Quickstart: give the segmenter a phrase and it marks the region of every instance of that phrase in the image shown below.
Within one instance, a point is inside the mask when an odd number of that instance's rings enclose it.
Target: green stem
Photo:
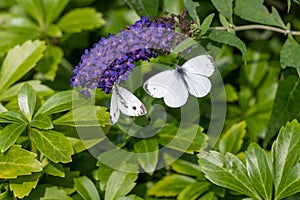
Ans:
[[[293,31],[279,28],[270,26],[255,24],[254,25],[250,25],[236,26],[232,26],[232,28],[236,31],[250,30],[257,29],[268,30],[285,34],[297,35],[300,36],[300,31]],[[226,30],[229,28],[225,27],[212,27],[208,29],[211,30]]]

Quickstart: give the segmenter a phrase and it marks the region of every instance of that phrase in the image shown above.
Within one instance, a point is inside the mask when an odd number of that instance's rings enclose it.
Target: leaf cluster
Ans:
[[[298,199],[300,192],[299,182],[300,116],[300,86],[299,82],[300,58],[299,34],[300,26],[299,0],[275,1],[251,0],[115,0],[109,2],[90,0],[0,0],[0,177],[0,199],[74,199],[111,200],[172,199],[187,200],[257,199]],[[83,97],[75,90],[70,90],[69,78],[82,53],[101,37],[111,33],[115,34],[144,15],[151,17],[163,15],[163,11],[178,14],[185,8],[194,22],[192,37],[177,46],[171,53],[175,54],[199,42],[213,58],[224,83],[223,92],[218,93],[220,99],[224,91],[226,98],[227,112],[222,133],[219,138],[209,134],[211,112],[211,97],[197,100],[199,107],[187,111],[191,116],[191,120],[181,124],[180,110],[163,107],[163,101],[150,99],[140,88],[135,92],[149,110],[149,114],[143,117],[133,118],[122,116],[117,126],[110,127],[108,110],[110,97],[97,89],[93,95],[95,102]],[[172,55],[159,55],[158,59],[147,64],[154,66],[157,62],[178,62],[177,57]],[[194,124],[193,112],[200,110],[200,124]],[[97,156],[93,155],[93,149],[109,152]],[[107,151],[107,140],[118,148]],[[144,80],[128,80],[129,86]],[[122,151],[130,152],[136,156],[129,156]],[[213,141],[217,141],[217,145],[209,146]],[[110,165],[100,162],[108,160]],[[127,127],[132,122],[136,122],[133,126]],[[161,153],[162,148],[168,149]],[[143,75],[149,72],[141,71]]]

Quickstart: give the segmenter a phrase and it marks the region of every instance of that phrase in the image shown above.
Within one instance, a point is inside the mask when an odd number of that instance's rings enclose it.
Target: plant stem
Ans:
[[[270,26],[256,24],[254,25],[250,25],[236,26],[232,26],[232,28],[236,31],[250,30],[255,29],[259,29],[268,30],[285,34],[298,35],[300,36],[300,31],[293,31],[279,28]],[[226,30],[229,28],[225,27],[210,27],[209,30]]]

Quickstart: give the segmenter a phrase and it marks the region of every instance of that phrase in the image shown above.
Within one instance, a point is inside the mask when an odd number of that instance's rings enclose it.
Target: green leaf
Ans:
[[[7,89],[2,93],[0,95],[0,101],[9,101],[16,97],[19,91],[24,84],[28,84],[35,90],[37,95],[40,96],[47,96],[53,94],[54,92],[52,89],[45,85],[42,85],[40,80],[30,80],[30,81],[22,82],[14,85],[8,89]]]
[[[126,0],[125,2],[133,9],[135,10],[138,15],[143,16],[148,16],[151,18],[157,16],[157,14],[159,6],[159,0],[150,0],[152,1],[146,0]]]
[[[34,173],[30,175],[20,176],[18,176],[18,177],[9,181],[10,188],[13,192],[15,197],[22,198],[25,196],[28,196],[32,189],[33,189],[36,187],[41,175],[40,173]]]
[[[136,184],[135,182],[138,176],[138,174],[136,173],[128,173],[120,171],[114,171],[109,178],[106,189],[105,196],[105,200],[112,200],[117,199],[126,195],[131,191]]]
[[[46,22],[49,26],[51,23],[51,22],[55,21],[62,12],[66,6],[68,4],[69,0],[43,0],[43,3],[46,15],[45,14]]]
[[[277,23],[281,25],[281,27],[286,29],[287,27],[282,20],[281,16],[275,7],[272,7],[272,16]]]
[[[300,55],[300,46],[297,41],[295,41],[290,35],[282,47],[280,54],[280,58],[281,68],[284,69],[287,67],[293,67],[300,71],[300,57],[295,55]]]
[[[231,33],[226,31],[220,30],[213,30],[209,33],[208,38],[211,40],[215,41],[219,43],[223,43],[237,48],[241,51],[243,56],[244,62],[246,62],[247,58],[247,50],[246,46],[238,37]]]
[[[1,53],[5,53],[12,47],[21,42],[20,41],[20,40],[23,41],[27,39],[27,38],[25,39],[21,36],[15,33],[13,33],[6,31],[0,31],[0,36],[1,40],[0,41],[0,45]]]
[[[186,124],[184,128],[183,126],[179,129],[173,124],[169,124],[163,128],[159,133],[159,143],[164,146],[173,149],[192,154],[196,151],[197,152],[202,151],[207,145],[207,139],[206,135],[202,132],[204,128],[198,127],[198,128],[192,125]],[[186,135],[190,135],[187,138]]]
[[[185,10],[184,2],[180,0],[181,1],[167,0],[163,0],[160,4],[160,5],[159,9],[163,11],[165,11],[169,13],[180,14],[183,10],[184,8]]]
[[[294,76],[289,76],[286,80],[280,81],[279,84],[276,95],[273,109],[271,117],[268,126],[268,128],[264,142],[264,146],[265,144],[266,146],[271,139],[277,132],[281,126],[285,124],[286,122],[295,118],[299,115],[300,111],[300,104],[299,104],[297,99],[299,98],[300,94],[300,81],[298,77]]]
[[[224,16],[230,21],[232,21],[233,7],[233,0],[211,0],[215,8]]]
[[[267,131],[267,127],[269,122],[272,111],[272,108],[275,97],[275,95],[274,95],[274,99],[270,99],[270,100],[266,99],[260,103],[255,104],[250,106],[249,108],[246,112],[246,119],[247,127],[252,127],[247,129],[247,138],[250,138],[256,140],[258,136],[260,138],[264,138]],[[276,93],[276,87],[272,87],[275,89],[271,90],[266,90],[263,92],[270,92],[265,94],[267,95],[273,95],[275,90]]]
[[[200,24],[200,20],[196,10],[199,5],[200,5],[199,2],[194,2],[191,0],[184,0],[184,5],[188,12],[190,16],[194,19],[196,23]]]
[[[22,133],[26,128],[27,126],[27,124],[21,123],[15,123],[5,126],[5,128],[1,131],[0,136],[0,145],[1,153],[5,152],[7,149],[13,145]]]
[[[232,102],[233,102],[237,101],[239,97],[238,98],[238,94],[235,88],[235,87],[230,84],[225,84],[226,97],[227,101],[231,103]]]
[[[27,13],[41,25],[43,24],[44,17],[44,13],[42,5],[42,1],[38,0],[17,0],[17,1],[24,9]]]
[[[300,0],[293,0],[295,3],[300,4]]]
[[[40,30],[39,26],[30,19],[28,18],[11,15],[11,16],[6,18],[4,21],[4,28],[9,32],[18,34],[22,34],[23,40],[22,40],[20,36],[16,36],[13,40],[18,38],[19,39],[19,43],[22,43],[29,39],[36,39],[40,37]]]
[[[36,94],[33,88],[28,84],[24,84],[20,90],[18,94],[18,104],[21,111],[27,119],[29,121],[31,121],[35,107],[36,103]]]
[[[135,152],[137,153],[139,163],[143,169],[147,172],[152,172],[154,171],[158,161],[158,151],[159,147],[158,140],[155,138],[151,138],[147,139],[142,139],[137,141],[134,145]]]
[[[47,187],[45,191],[44,197],[40,198],[42,200],[63,200],[61,199],[66,200],[72,200],[72,198],[68,196],[66,191],[61,189],[57,189],[59,188],[56,186],[52,186],[54,187]]]
[[[83,199],[88,200],[99,200],[100,198],[99,194],[96,187],[95,186],[91,180],[85,176],[77,178],[74,179],[74,183],[76,190],[83,198]]]
[[[48,36],[52,38],[61,38],[63,34],[59,27],[57,25],[53,25],[53,24],[49,26],[46,33],[47,35]],[[59,51],[60,54],[62,54],[64,53]],[[58,59],[55,58],[55,60],[58,60]],[[55,61],[57,62],[59,61]]]
[[[69,195],[69,193],[73,193],[75,192],[74,183],[74,179],[75,177],[79,177],[80,172],[78,171],[70,171],[70,168],[66,167],[68,168],[65,168],[65,176],[64,178],[51,176],[45,176],[46,184],[47,182],[46,186],[49,187],[49,183],[51,184],[50,186],[54,184],[55,185],[59,186],[62,189],[68,192]],[[41,192],[43,193],[39,195],[41,197],[45,195],[46,197],[45,190],[44,188]],[[54,189],[53,190],[54,194],[52,195],[54,196],[55,194],[58,195],[62,193],[60,191],[54,192]],[[49,200],[51,200],[51,195],[49,191]],[[39,184],[37,188],[38,189],[40,188],[38,187],[44,184]],[[34,199],[41,199],[39,198],[31,198]],[[56,199],[58,198],[53,198]],[[59,198],[57,199],[59,200]],[[63,197],[62,199],[64,199]],[[81,197],[80,199],[82,199]]]
[[[285,175],[285,184],[283,189],[279,192],[278,193],[277,197],[279,198],[277,199],[284,199],[291,196],[295,194],[299,194],[300,188],[300,177],[299,175],[300,165],[299,163],[296,165],[288,171]],[[299,199],[299,196],[296,196],[295,199]],[[289,199],[291,198],[287,198]]]
[[[55,79],[57,70],[59,66],[58,66],[61,61],[61,60],[63,57],[63,52],[61,48],[56,46],[49,45],[45,51],[44,54],[43,58],[38,62],[35,68],[35,70],[36,70],[41,73],[44,79],[52,81]]]
[[[215,14],[213,13],[211,14],[204,19],[201,25],[201,35],[205,35],[209,28],[212,22],[213,18]]]
[[[119,200],[143,200],[143,198],[137,196],[133,194],[125,197],[121,197],[117,199]]]
[[[235,124],[221,136],[221,138],[219,142],[219,151],[224,154],[227,152],[232,152],[230,153],[236,154],[238,153],[242,146],[244,137],[246,133],[246,123],[247,122],[243,121],[242,122]]]
[[[56,125],[63,125],[79,127],[96,126],[106,126],[110,124],[110,121],[109,114],[106,107],[96,106],[85,106],[77,108],[73,110],[72,110],[66,114],[55,120],[52,122]]]
[[[194,45],[198,45],[198,44],[195,40],[191,38],[188,38],[186,39],[177,45],[171,52],[175,54],[177,54],[193,46]]]
[[[4,104],[0,103],[0,113],[3,113],[9,111],[2,105]]]
[[[87,128],[86,131],[90,132],[88,133],[94,133],[84,136],[86,138],[83,138],[83,135],[80,135],[80,139],[78,138],[71,137],[67,137],[71,144],[73,148],[75,153],[79,153],[88,149],[94,146],[104,140],[107,137],[100,137],[99,134],[99,129],[94,127],[85,127]],[[78,127],[77,130],[79,129]]]
[[[259,53],[250,49],[248,56],[248,65],[242,67],[240,83],[240,87],[239,106],[241,110],[236,113],[236,120],[240,121],[241,115],[243,115],[248,126],[247,135],[250,140],[257,140],[257,137],[264,138],[266,134],[268,125],[272,112],[273,104],[274,102],[278,84],[278,79],[280,72],[280,68],[278,63],[272,61],[270,63],[268,54]]]
[[[272,7],[272,13],[269,13],[268,9],[263,5],[263,0],[250,0],[252,1],[244,0],[236,0],[235,2],[235,6],[234,10],[235,14],[244,19],[253,22],[255,22],[268,25],[282,27],[280,28],[284,28],[286,27],[281,18],[278,12],[275,8]]]
[[[291,0],[287,0],[287,3],[288,7],[287,12],[289,13],[291,6]]]
[[[262,148],[260,148],[258,144],[254,143],[249,146],[247,151],[246,152],[246,162],[248,174],[251,181],[256,190],[261,196],[263,199],[270,200],[272,199],[273,186],[272,181],[272,170],[271,170],[269,165],[270,161],[267,156],[265,152]]]
[[[181,191],[186,187],[196,182],[196,180],[190,177],[185,176],[176,174],[171,175],[167,176],[164,177],[148,190],[148,194],[151,195],[158,197],[174,197],[180,194]]]
[[[202,196],[200,196],[202,197],[197,200],[218,200],[218,197],[215,196],[214,192],[210,191],[211,192],[208,192]],[[247,200],[251,200],[253,199],[249,199]],[[245,200],[247,199],[242,199]]]
[[[167,154],[164,154],[164,160],[166,160],[166,163],[172,163],[171,165],[170,166],[175,172],[186,175],[191,176],[197,177],[198,180],[205,180],[203,173],[201,171],[199,166],[190,162],[188,162],[182,159],[176,159],[173,157]],[[176,160],[175,162],[171,162],[175,160]]]
[[[211,151],[209,152],[202,152],[198,155],[201,168],[202,172],[205,174],[206,178],[216,185],[227,188],[246,195],[255,199],[262,200],[260,196],[256,191],[252,183],[248,177],[246,168],[244,164],[234,155],[230,153],[226,153],[225,156],[215,151]]]
[[[239,97],[239,101],[238,101],[240,109],[243,110],[247,110],[249,107],[250,102],[253,95],[252,89],[251,88],[247,86],[242,85],[240,86]],[[250,108],[251,110],[251,107]]]
[[[105,165],[100,162],[99,163],[98,161],[97,166],[99,166],[98,170],[96,172],[95,179],[100,181],[100,183],[99,183],[101,191],[104,191],[106,188],[109,178],[114,171],[115,170]]]
[[[224,198],[226,196],[227,190],[226,188],[215,185],[212,185],[210,191],[211,191],[217,196]],[[244,154],[244,153],[240,155],[242,156],[246,155]]]
[[[30,126],[33,127],[40,129],[48,130],[53,128],[54,127],[49,116],[41,114],[36,116],[35,116],[31,122],[30,121]]]
[[[210,189],[210,191],[214,193],[215,195],[220,197],[223,198],[226,196],[227,193],[228,195],[227,190],[226,188],[215,185],[212,185]],[[245,155],[244,153],[243,155]],[[203,196],[205,196],[204,194]]]
[[[41,114],[48,114],[46,115],[62,112],[68,110],[70,110],[72,107],[72,99],[73,91],[71,90],[67,90],[69,91],[64,91],[56,93],[53,95],[48,99],[45,102],[40,108],[37,112],[36,115]]]
[[[80,32],[83,30],[89,30],[93,29],[98,28],[104,25],[105,23],[104,19],[102,18],[102,14],[98,12],[94,9],[92,8],[81,8],[79,9],[74,9],[70,11],[60,18],[60,19],[57,24],[60,29],[65,32],[71,33],[75,33]]]
[[[196,199],[205,192],[209,190],[211,185],[211,183],[207,182],[195,182],[197,183],[193,183],[184,188],[180,193],[177,198],[179,200],[194,200]]]
[[[15,199],[12,195],[11,191],[9,190],[7,185],[3,186],[5,187],[2,186],[2,190],[0,196],[0,200],[15,200]]]
[[[282,199],[295,193],[300,192],[299,182],[300,180],[299,171],[299,163],[298,163],[300,155],[300,124],[296,120],[287,123],[286,126],[281,128],[278,137],[274,143],[273,143],[271,152],[272,154],[272,160],[274,179],[275,195],[274,199]]]
[[[20,123],[27,123],[27,119],[20,113],[13,111],[6,111],[8,112],[4,112],[0,113],[0,122],[3,123],[11,123],[15,122]]]
[[[248,48],[247,55],[247,60],[248,58],[247,65],[246,65],[242,67],[241,75],[243,78],[243,80],[246,81],[241,83],[253,89],[261,85],[265,78],[265,76],[268,71],[270,63],[269,60],[269,54],[263,53],[249,49]]]
[[[45,49],[45,45],[44,42],[38,41],[39,40],[32,42],[33,41],[28,41],[21,46],[17,46],[10,50],[7,55],[3,62],[3,64],[0,73],[0,93],[2,92],[14,83],[19,80],[19,79],[33,68],[38,60],[42,57],[42,53]]]
[[[15,178],[18,176],[25,175],[29,175],[33,172],[37,172],[42,171],[42,167],[40,162],[35,159],[36,155],[36,154],[33,153],[21,148],[21,146],[14,145],[4,154],[0,154],[0,178],[6,179]]]
[[[109,166],[114,169],[122,172],[131,173],[137,173],[139,172],[138,167],[139,167],[138,163],[137,158],[134,153],[132,153],[128,154],[128,151],[124,151],[123,149],[119,148],[111,148],[113,149],[107,151],[103,153],[98,156],[98,160],[104,163],[109,163]]]
[[[220,22],[222,25],[222,26],[226,28],[226,30],[234,34],[235,34],[235,30],[233,29],[232,25],[226,18],[226,17],[221,14],[219,14],[219,18]]]
[[[56,176],[64,178],[65,176],[65,172],[63,167],[64,166],[58,163],[54,163],[50,161],[49,161],[48,165],[44,168],[44,172],[49,175]]]
[[[70,143],[64,135],[58,132],[53,131],[49,130],[48,131],[42,130],[32,129],[32,135],[34,143],[37,149],[52,161],[56,163],[59,162],[66,163],[72,161],[71,155],[73,154],[73,150],[71,145]]]

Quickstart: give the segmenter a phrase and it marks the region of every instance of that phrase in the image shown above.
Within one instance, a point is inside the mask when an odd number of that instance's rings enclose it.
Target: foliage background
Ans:
[[[299,164],[300,132],[299,117],[300,105],[298,101],[300,94],[299,74],[300,66],[300,24],[299,1],[261,0],[130,0],[124,1],[82,0],[0,0],[0,100],[0,121],[1,125],[0,142],[0,199],[168,199],[298,199],[300,188]],[[110,139],[123,149],[134,152],[154,151],[168,143],[167,137],[175,137],[179,118],[174,110],[169,110],[169,122],[155,137],[145,140],[128,137],[116,127],[109,127],[109,114],[106,108],[109,104],[110,96],[97,91],[97,106],[72,109],[72,90],[69,79],[82,54],[103,36],[107,37],[108,33],[115,33],[139,19],[139,15],[162,16],[164,11],[179,14],[183,8],[187,8],[190,17],[199,22],[201,31],[193,37],[203,45],[214,59],[224,81],[228,107],[225,125],[219,141],[212,151],[208,152],[203,151],[209,139],[205,134],[208,128],[210,113],[209,97],[200,100],[201,120],[198,133],[193,144],[184,155],[170,166],[158,171],[140,174],[120,172],[103,165],[91,156],[76,133],[73,114],[88,113],[95,110],[100,124]],[[141,161],[138,166],[150,171],[157,165],[157,155],[145,162]],[[83,127],[95,126],[87,114],[80,117]],[[96,138],[87,138],[84,144],[89,143],[89,147],[102,142]],[[177,60],[175,57],[159,55],[159,61]],[[144,102],[149,97],[141,90],[137,94]],[[170,155],[164,155],[165,161],[171,159]],[[147,107],[152,104],[145,102]]]

